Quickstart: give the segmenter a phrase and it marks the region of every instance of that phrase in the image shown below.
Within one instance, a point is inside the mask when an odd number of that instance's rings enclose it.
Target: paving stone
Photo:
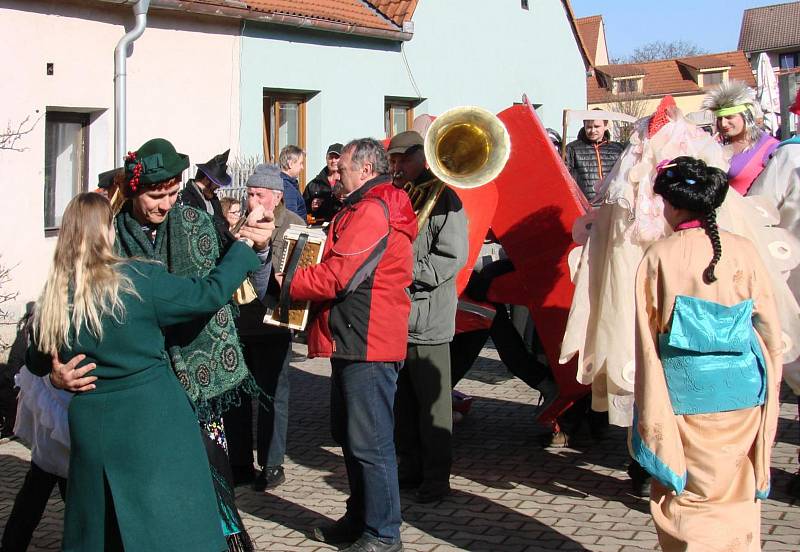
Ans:
[[[507,373],[494,349],[489,345],[457,389],[476,398],[472,411],[454,430],[452,494],[438,504],[420,505],[413,502],[411,493],[402,493],[403,535],[406,550],[424,552],[468,550],[475,552],[506,552],[560,550],[585,550],[593,552],[636,552],[659,549],[647,501],[630,495],[625,468],[628,463],[625,431],[612,427],[608,441],[599,443],[578,439],[575,448],[548,450],[538,447],[538,437],[544,430],[533,421],[538,394]],[[290,373],[292,389],[285,484],[269,493],[257,493],[246,487],[237,488],[238,503],[247,528],[258,550],[332,551],[337,549],[308,539],[310,528],[336,520],[343,514],[348,488],[341,450],[330,437],[328,404],[330,367],[326,361],[303,359],[304,346],[296,345]],[[773,451],[773,496],[763,504],[762,537],[764,551],[800,551],[800,504],[785,493],[784,488],[797,468],[798,425],[797,409],[787,393],[782,404],[777,443]],[[2,531],[29,464],[30,454],[20,442],[12,441],[0,444],[0,527]],[[59,549],[64,505],[55,491],[32,541],[30,552],[52,552]]]

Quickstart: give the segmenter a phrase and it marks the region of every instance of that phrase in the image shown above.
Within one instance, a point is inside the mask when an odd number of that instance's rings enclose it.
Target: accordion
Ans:
[[[325,231],[321,228],[310,228],[300,225],[290,225],[283,236],[286,243],[282,257],[277,263],[278,271],[284,273],[283,285],[278,303],[272,310],[268,309],[264,318],[264,323],[288,328],[296,330],[303,330],[308,322],[310,301],[291,301],[288,292],[292,276],[297,269],[315,265],[320,262],[323,252],[326,239]]]

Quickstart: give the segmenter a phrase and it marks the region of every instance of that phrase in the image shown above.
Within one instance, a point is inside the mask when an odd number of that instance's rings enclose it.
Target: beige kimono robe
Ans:
[[[683,551],[694,552],[718,551],[731,552],[760,550],[760,501],[769,491],[770,452],[776,431],[783,348],[780,327],[768,275],[754,246],[747,239],[721,231],[722,257],[715,271],[717,280],[710,284],[703,283],[702,274],[712,257],[711,242],[702,227],[679,231],[649,247],[639,267],[636,282],[636,340],[635,415],[632,440],[633,456],[654,475],[650,504],[660,543],[665,552]],[[766,389],[764,405],[735,410],[689,415],[675,415],[659,350],[659,335],[670,332],[676,296],[687,296],[730,307],[752,298],[753,304],[752,320],[765,362]]]

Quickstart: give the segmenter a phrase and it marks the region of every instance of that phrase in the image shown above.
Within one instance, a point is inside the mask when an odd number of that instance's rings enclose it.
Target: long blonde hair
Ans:
[[[49,354],[57,354],[60,348],[68,344],[71,326],[74,331],[74,336],[77,340],[84,325],[95,338],[103,339],[102,317],[107,316],[118,322],[122,322],[125,312],[121,294],[128,293],[138,296],[129,278],[120,273],[118,269],[123,259],[115,255],[109,236],[113,221],[111,206],[106,198],[97,193],[81,193],[70,201],[64,212],[54,255],[53,263],[42,293],[36,305],[33,328],[39,351]]]

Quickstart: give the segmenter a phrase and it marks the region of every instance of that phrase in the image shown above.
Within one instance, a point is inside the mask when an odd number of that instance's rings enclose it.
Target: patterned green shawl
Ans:
[[[196,406],[201,420],[218,416],[230,406],[240,402],[239,389],[256,396],[258,389],[245,364],[235,325],[234,307],[228,303],[214,315],[196,319],[191,322],[170,327],[166,333],[166,343],[174,372]],[[211,271],[220,255],[219,241],[211,217],[192,207],[176,204],[158,229],[154,245],[150,241],[139,223],[133,218],[129,201],[115,219],[118,252],[121,256],[146,258],[164,263],[170,273],[180,276],[205,276]]]

